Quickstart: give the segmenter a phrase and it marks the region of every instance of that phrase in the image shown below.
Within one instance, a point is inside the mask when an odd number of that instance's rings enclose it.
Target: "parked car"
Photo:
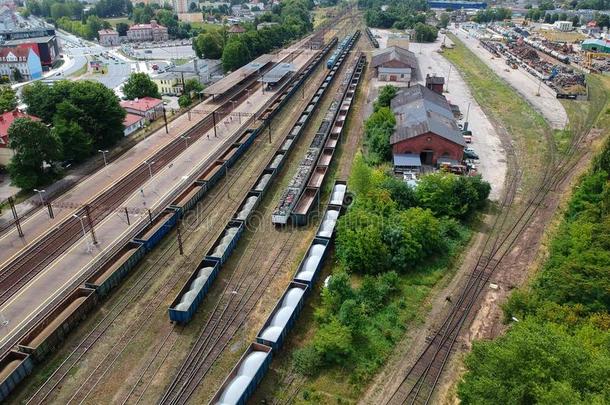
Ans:
[[[468,147],[464,149],[464,155],[466,158],[478,160],[479,158],[479,157],[474,150],[474,149]]]

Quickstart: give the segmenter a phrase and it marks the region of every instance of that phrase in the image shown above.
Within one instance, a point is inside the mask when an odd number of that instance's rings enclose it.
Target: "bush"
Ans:
[[[321,357],[316,349],[312,346],[307,346],[300,349],[295,350],[292,357],[293,362],[293,366],[296,371],[304,375],[311,376],[315,376],[320,371],[321,363]]]

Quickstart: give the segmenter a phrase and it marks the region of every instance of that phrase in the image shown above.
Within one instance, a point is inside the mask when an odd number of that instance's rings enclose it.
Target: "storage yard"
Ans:
[[[340,85],[342,96],[354,97],[349,78],[360,78],[364,59],[338,55],[332,68],[327,70],[326,62],[336,42],[331,42],[319,51],[299,51],[304,56],[293,58],[298,70],[274,89],[258,118],[242,111],[230,112],[230,106],[249,105],[248,96],[238,105],[235,98],[211,112],[199,106],[190,113],[207,116],[191,137],[212,136],[221,121],[226,128],[243,119],[243,131],[226,143],[227,147],[217,153],[190,184],[172,197],[167,208],[152,209],[141,216],[147,219],[133,238],[113,252],[105,263],[82,275],[77,282],[85,286],[46,310],[31,322],[34,326],[25,338],[16,333],[5,339],[5,347],[10,348],[15,340],[19,345],[6,359],[7,389],[11,388],[33,370],[50,376],[46,381],[26,379],[26,383],[34,384],[20,393],[32,403],[55,401],[99,401],[110,393],[107,388],[125,382],[125,368],[131,359],[140,365],[139,371],[128,373],[130,386],[116,387],[115,395],[124,395],[125,401],[135,398],[177,398],[190,397],[196,384],[182,386],[179,371],[173,383],[167,386],[168,371],[178,366],[177,359],[166,359],[169,353],[182,346],[186,355],[193,339],[179,339],[192,318],[208,315],[215,299],[218,314],[207,322],[214,325],[211,334],[196,340],[193,351],[201,344],[204,358],[186,357],[184,361],[197,362],[197,369],[187,365],[188,375],[203,378],[224,348],[223,341],[228,342],[274,279],[274,274],[293,261],[304,240],[299,235],[309,230],[272,230],[278,237],[264,237],[253,246],[252,237],[270,230],[261,225],[265,206],[270,210],[268,192],[276,187],[273,183],[283,181],[294,164],[290,155],[301,153],[309,133],[299,134],[289,131],[290,115],[274,117],[280,109],[300,109],[315,116],[311,124],[302,125],[306,132],[331,103],[318,90],[329,88],[332,95]],[[328,167],[339,138],[351,98],[347,98],[327,149],[322,155],[317,167]],[[135,359],[131,353],[145,333],[160,328],[166,331],[156,350],[148,348]],[[227,303],[233,310],[222,309],[222,301],[243,289],[245,295]],[[182,271],[164,275],[164,267],[178,262]],[[60,341],[70,350],[58,359],[54,349]],[[151,177],[163,167],[143,166]],[[157,317],[164,304],[170,307],[164,311],[165,323]],[[122,332],[114,331],[118,322],[128,326]],[[244,85],[241,91],[249,96],[255,90]],[[219,292],[227,284],[234,287],[226,294]],[[238,175],[242,172],[260,173],[259,177]],[[98,239],[103,232],[98,224],[94,224]],[[201,246],[208,246],[207,254],[201,259]],[[323,178],[316,177],[316,187],[321,188]],[[206,353],[209,347],[217,348],[217,354]],[[190,263],[192,269],[185,278],[184,270]],[[350,50],[359,37],[354,36],[349,45]],[[245,247],[240,247],[239,238],[246,239]],[[307,43],[292,48],[309,49]],[[102,314],[95,308],[101,304],[105,309]],[[213,288],[215,277],[222,286]],[[252,277],[254,268],[262,279]],[[212,232],[225,222],[220,233]],[[197,313],[198,306],[204,306],[202,315]],[[326,228],[324,239],[333,234]],[[178,251],[186,253],[184,257],[176,257]],[[185,142],[180,138],[180,144],[184,150]],[[343,77],[347,68],[351,75]],[[253,182],[244,188],[244,181]],[[136,311],[127,311],[135,304]],[[118,209],[105,208],[109,213]],[[75,331],[69,332],[86,319]],[[166,322],[171,319],[175,326]]]

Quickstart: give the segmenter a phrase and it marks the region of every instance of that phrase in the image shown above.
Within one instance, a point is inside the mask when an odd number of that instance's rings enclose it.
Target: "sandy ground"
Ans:
[[[452,65],[436,51],[440,49],[441,40],[431,44],[411,44],[411,51],[415,53],[418,60],[420,83],[424,85],[426,74],[441,76],[448,78],[445,95],[450,102],[459,106],[464,118],[459,122],[463,123],[468,119],[468,127],[473,133],[473,141],[469,146],[473,148],[481,158],[478,165],[478,170],[482,177],[492,185],[490,200],[498,200],[502,193],[507,168],[505,151],[502,146],[498,132],[474,99],[462,77]],[[372,112],[372,103],[375,99],[379,88],[390,82],[379,82],[375,77],[371,82],[372,89],[368,98],[369,103],[368,112]],[[379,36],[378,40],[381,48],[385,47],[388,31],[382,30],[373,30],[375,35]],[[390,83],[394,85],[407,86],[402,83]]]
[[[470,36],[467,31],[453,28],[452,31],[469,49],[480,57],[495,73],[506,81],[545,118],[553,129],[562,129],[566,127],[568,123],[568,116],[563,106],[549,87],[544,84],[540,86],[540,95],[537,97],[540,81],[522,69],[515,70],[508,68],[504,58],[496,58],[490,53],[479,45],[478,40]],[[447,38],[447,43],[452,42]]]

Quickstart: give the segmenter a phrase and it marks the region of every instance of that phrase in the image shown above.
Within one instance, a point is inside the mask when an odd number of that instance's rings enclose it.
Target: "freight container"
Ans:
[[[304,297],[309,287],[305,284],[292,281],[276,305],[262,328],[257,335],[256,341],[261,344],[270,346],[275,352],[281,347],[286,336],[292,328],[302,309],[304,302]]]
[[[321,238],[332,239],[334,232],[338,218],[341,212],[341,206],[333,206],[329,205],[322,219],[317,231],[316,235]]]
[[[18,349],[22,352],[29,354],[37,361],[40,361],[62,343],[67,334],[79,323],[86,318],[87,314],[96,303],[97,296],[94,290],[89,288],[78,288],[56,305],[54,309],[32,328],[18,343]]]
[[[318,274],[328,250],[329,240],[325,238],[321,238],[315,237],[310,248],[297,269],[294,281],[307,284],[311,288]]]
[[[319,188],[306,187],[300,197],[291,215],[293,223],[297,225],[302,226],[308,223],[310,214],[313,207],[317,207],[319,204]]]
[[[131,269],[136,265],[146,252],[143,242],[130,241],[117,253],[90,277],[85,283],[85,287],[95,289],[98,296],[102,297],[108,294],[111,289],[117,286]]]
[[[248,399],[253,393],[267,371],[272,357],[272,348],[258,343],[252,343],[238,362],[210,402],[211,405],[224,404],[245,405]]]
[[[198,180],[204,182],[209,191],[226,173],[226,169],[225,165],[223,161],[216,161],[207,168]]]
[[[196,181],[192,184],[174,200],[170,207],[178,210],[180,217],[184,216],[185,212],[193,208],[197,202],[201,199],[207,190],[204,182]]]
[[[217,239],[212,248],[209,252],[206,258],[219,261],[221,266],[225,263],[235,247],[244,229],[244,222],[231,220]]]
[[[175,226],[179,216],[179,211],[173,208],[166,208],[155,217],[152,222],[147,225],[138,235],[134,240],[134,241],[143,243],[147,251],[149,251],[156,246],[163,237]]]
[[[251,215],[255,210],[259,203],[262,195],[262,193],[257,191],[250,191],[245,197],[243,202],[236,212],[233,217],[235,220],[247,222]]]
[[[24,378],[30,374],[33,368],[33,362],[31,357],[27,354],[14,351],[9,351],[4,358],[0,359],[0,401],[6,400],[14,389]]]
[[[258,178],[253,188],[253,191],[259,192],[262,194],[264,194],[271,183],[272,178],[275,171],[272,169],[264,169],[260,176]]]
[[[191,275],[178,294],[170,306],[168,311],[170,320],[182,324],[188,323],[192,318],[203,300],[219,271],[220,267],[219,260],[207,258],[201,261],[197,267],[196,271]]]

